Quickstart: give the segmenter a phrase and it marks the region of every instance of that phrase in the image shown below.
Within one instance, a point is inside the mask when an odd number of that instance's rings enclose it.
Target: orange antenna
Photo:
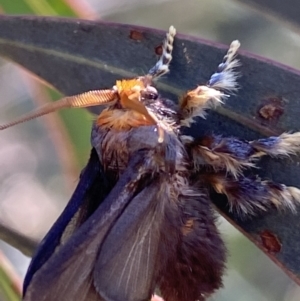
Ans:
[[[114,103],[117,99],[117,91],[109,89],[111,90],[98,90],[86,92],[78,95],[65,97],[55,102],[47,104],[23,116],[17,120],[7,124],[0,126],[0,131],[5,129],[13,126],[30,120],[64,108],[80,108],[101,105],[109,105]]]

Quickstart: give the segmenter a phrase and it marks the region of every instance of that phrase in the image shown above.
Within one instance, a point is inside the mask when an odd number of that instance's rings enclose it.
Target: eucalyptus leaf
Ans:
[[[0,54],[33,72],[68,96],[90,90],[112,87],[117,79],[145,74],[157,59],[156,53],[166,32],[132,26],[71,19],[48,18],[42,17],[0,16]],[[205,131],[252,140],[267,135],[278,134],[285,131],[300,131],[299,115],[300,111],[300,72],[274,62],[240,51],[241,68],[240,89],[237,94],[229,98],[225,106],[210,114],[206,120],[200,120],[190,131],[196,136]],[[268,212],[264,215],[245,221],[236,219],[228,213],[228,209],[224,205],[224,199],[214,195],[214,201],[224,215],[300,285],[300,217],[289,212]],[[194,88],[197,84],[206,82],[217,67],[225,52],[225,46],[220,45],[196,38],[179,35],[176,38],[170,73],[157,84],[159,90],[162,94],[175,100],[186,90]],[[262,159],[262,168],[255,171],[263,178],[269,178],[287,185],[300,187],[300,158],[293,157],[286,160],[273,160],[269,158]]]

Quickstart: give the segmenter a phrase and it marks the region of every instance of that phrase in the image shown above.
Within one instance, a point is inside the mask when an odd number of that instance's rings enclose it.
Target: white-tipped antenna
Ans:
[[[228,51],[224,57],[222,63],[218,67],[217,71],[212,75],[207,85],[208,87],[213,88],[219,90],[230,92],[237,90],[237,81],[238,74],[235,68],[239,66],[239,61],[235,58],[238,50],[240,46],[240,42],[238,40],[234,40],[230,45]]]
[[[195,117],[199,116],[200,117],[205,118],[207,109],[214,108],[223,103],[228,96],[225,92],[233,92],[238,88],[237,81],[238,73],[235,68],[239,66],[239,61],[235,58],[240,45],[239,41],[235,40],[231,44],[227,52],[217,70],[211,77],[206,86],[202,85],[197,87],[197,88],[186,93],[181,100],[180,104],[182,115],[181,125],[189,127],[195,121]]]
[[[47,104],[23,116],[17,120],[10,123],[4,125],[0,125],[0,130],[3,130],[13,126],[30,120],[47,114],[58,110],[64,108],[80,108],[93,106],[100,105],[108,105],[114,103],[116,100],[116,91],[112,90],[94,90],[96,91],[91,91],[81,94],[73,96],[63,98],[55,102]]]
[[[148,73],[152,78],[157,78],[169,72],[169,65],[172,59],[172,54],[174,38],[176,34],[176,30],[174,26],[170,26],[169,30],[163,43],[162,50],[162,54],[160,58],[155,65],[155,66],[150,69]]]

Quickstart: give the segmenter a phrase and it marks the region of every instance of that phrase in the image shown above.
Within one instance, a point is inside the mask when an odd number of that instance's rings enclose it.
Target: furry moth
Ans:
[[[230,93],[237,89],[238,68],[239,62],[236,56],[240,45],[238,41],[233,41],[219,66],[206,85],[200,85],[184,94],[178,104],[161,96],[155,87],[155,81],[168,72],[172,57],[173,42],[177,31],[171,26],[163,44],[162,56],[146,75],[131,79],[118,80],[112,89],[90,91],[82,94],[64,98],[52,104],[47,105],[12,123],[1,126],[1,130],[62,108],[107,105],[93,125],[91,138],[92,150],[88,164],[81,174],[78,186],[65,209],[41,243],[29,267],[24,284],[24,301],[84,300],[127,301],[149,300],[158,288],[165,301],[179,301],[204,300],[221,287],[226,258],[226,249],[216,226],[216,220],[209,196],[209,188],[226,196],[229,208],[235,214],[246,219],[272,208],[286,208],[295,212],[300,198],[300,189],[257,178],[248,178],[243,174],[246,169],[253,168],[262,156],[288,156],[300,151],[300,133],[285,133],[279,136],[250,141],[206,133],[197,138],[183,134],[183,128],[191,126],[197,117],[204,118],[210,109],[224,104]]]

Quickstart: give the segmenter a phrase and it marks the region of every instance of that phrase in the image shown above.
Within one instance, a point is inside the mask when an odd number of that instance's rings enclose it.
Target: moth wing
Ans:
[[[93,268],[95,259],[95,254],[99,248],[99,244],[96,240],[92,241],[90,236],[87,240],[77,242],[84,246],[85,250],[78,248],[72,252],[72,247],[68,244],[61,249],[48,260],[34,275],[28,287],[23,300],[26,301],[33,301],[37,300],[46,301],[65,300],[63,301],[80,300],[85,301],[89,300],[98,301],[102,300],[98,293],[93,288],[91,272]],[[88,253],[84,251],[88,249]]]
[[[107,301],[132,301],[149,300],[154,291],[157,280],[158,268],[158,251],[160,239],[161,223],[163,215],[162,203],[158,203],[159,187],[160,183],[157,179],[144,187],[142,191],[133,198],[109,232],[102,246],[98,256],[94,271],[94,282],[96,289],[103,298]]]
[[[87,206],[91,203],[87,200],[95,193],[93,188],[94,182],[102,182],[101,191],[97,191],[97,202],[100,203],[105,197],[107,185],[104,173],[95,150],[93,150],[87,165],[81,174],[80,180],[73,195],[65,208],[57,220],[46,235],[38,247],[32,259],[24,281],[23,291],[24,295],[33,276],[49,259],[53,255],[56,250],[71,233],[84,222],[83,216],[79,214],[79,211],[88,211]]]
[[[132,199],[137,192],[140,179],[140,174],[139,170],[143,165],[144,153],[136,155],[111,191],[98,208],[91,215],[70,237],[65,243],[61,245],[49,259],[34,273],[25,293],[24,301],[51,301],[64,300],[62,301],[85,300],[102,300],[98,292],[96,292],[93,283],[93,270],[99,249],[106,235],[126,206]],[[97,196],[93,194],[94,201],[98,203]],[[97,182],[98,186],[102,184]]]

